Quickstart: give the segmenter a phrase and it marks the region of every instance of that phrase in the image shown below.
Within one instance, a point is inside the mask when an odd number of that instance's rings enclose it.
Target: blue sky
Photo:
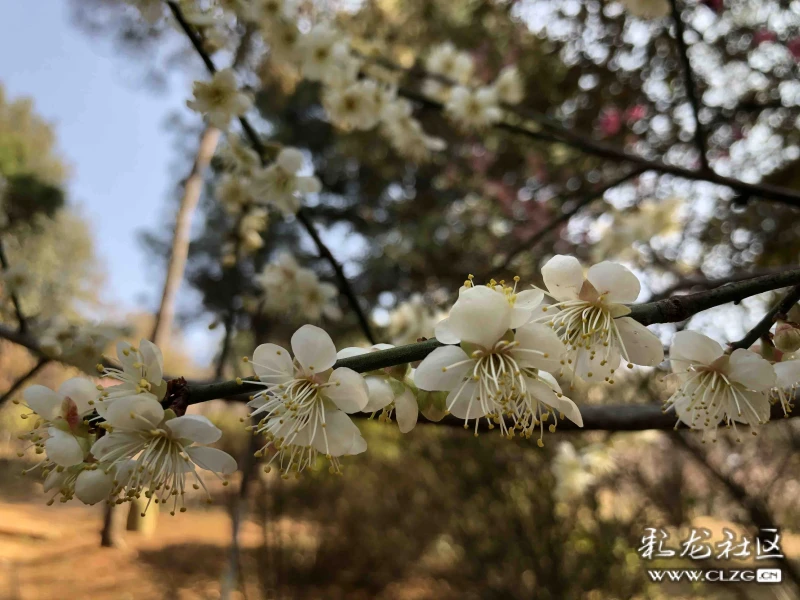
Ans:
[[[167,214],[165,207],[181,174],[169,173],[175,157],[172,138],[164,125],[166,117],[175,110],[186,110],[185,101],[190,89],[189,79],[173,81],[166,91],[156,93],[141,85],[142,68],[129,58],[119,55],[109,40],[88,36],[70,24],[68,6],[66,0],[36,0],[36,10],[27,2],[5,2],[0,27],[0,54],[3,58],[0,78],[9,98],[33,97],[36,112],[54,125],[60,151],[72,168],[68,188],[70,202],[79,207],[92,226],[96,249],[104,263],[108,284],[103,294],[105,300],[124,310],[151,309],[156,306],[162,283],[160,269],[149,268],[147,257],[137,241],[138,231],[157,228]],[[215,351],[203,326],[188,332],[190,343],[198,360],[207,361]]]

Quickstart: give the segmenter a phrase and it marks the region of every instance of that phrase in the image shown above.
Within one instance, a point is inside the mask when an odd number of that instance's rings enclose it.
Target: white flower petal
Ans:
[[[449,319],[445,318],[436,325],[434,329],[434,335],[437,340],[443,344],[458,344],[461,340],[455,332],[451,330]]]
[[[139,350],[142,357],[142,361],[146,368],[147,380],[151,382],[159,383],[163,377],[163,358],[161,350],[154,344],[148,340],[142,339],[139,346]]]
[[[206,417],[202,415],[191,414],[171,419],[165,422],[166,427],[178,438],[187,439],[200,444],[210,444],[215,442],[221,438],[222,431],[218,428]]]
[[[536,288],[526,290],[516,293],[516,298],[514,304],[516,307],[528,310],[532,310],[540,305],[544,298],[544,292]]]
[[[369,391],[363,377],[358,373],[351,369],[342,367],[333,371],[328,382],[330,384],[336,384],[328,386],[323,389],[323,394],[334,402],[339,409],[347,413],[351,413],[363,410],[367,405],[369,401]]]
[[[139,430],[151,429],[159,425],[164,416],[164,410],[154,396],[150,394],[139,394],[134,396],[118,399],[105,408],[105,420],[115,428]]]
[[[776,380],[776,372],[772,365],[765,359],[751,351],[741,348],[734,351],[730,357],[728,374],[729,379],[740,383],[751,390],[758,391],[768,390],[775,386]]]
[[[90,402],[95,403],[99,397],[101,392],[97,389],[96,385],[89,380],[81,377],[66,380],[59,388],[58,393],[63,397],[68,397],[76,404],[78,415],[83,415],[93,410],[94,406]]]
[[[294,333],[291,339],[291,344],[294,355],[302,367],[305,373],[310,375],[325,371],[333,366],[336,361],[336,348],[330,336],[321,328],[311,325],[304,325]]]
[[[227,453],[218,449],[201,446],[193,446],[186,449],[186,452],[191,460],[200,468],[225,475],[231,474],[237,470],[237,464],[234,458]]]
[[[459,385],[464,376],[473,368],[474,363],[460,347],[454,346],[444,346],[436,349],[424,359],[414,373],[414,383],[420,389],[430,391],[448,391]],[[451,366],[457,363],[462,363],[457,366]]]
[[[92,505],[104,500],[110,496],[113,486],[113,476],[104,472],[102,468],[90,470],[85,470],[80,473],[76,479],[75,486],[75,496],[85,504]]]
[[[253,369],[260,381],[272,384],[276,384],[285,383],[293,378],[293,362],[290,353],[283,348],[274,344],[268,343],[259,345],[254,351],[253,360]]]
[[[540,402],[548,406],[559,413],[563,413],[564,416],[579,426],[583,426],[582,416],[576,404],[571,400],[563,395],[559,398],[556,392],[544,381],[538,381],[531,378],[526,378],[526,387],[531,396]]]
[[[800,360],[790,360],[773,365],[777,378],[777,387],[785,389],[790,388],[796,384],[800,383]]]
[[[340,411],[325,411],[326,428],[318,428],[311,445],[319,452],[326,455],[339,456],[350,454],[357,440],[361,436],[357,427],[346,414]]]
[[[696,363],[704,365],[709,365],[724,354],[724,350],[719,343],[704,335],[694,331],[682,331],[675,334],[670,347],[670,359],[673,371],[679,372],[687,369],[688,363]]]
[[[549,294],[557,300],[567,300],[576,299],[583,285],[584,280],[583,269],[578,260],[574,257],[562,255],[555,255],[542,268],[541,273]]]
[[[408,433],[414,428],[417,422],[419,409],[415,396],[407,387],[404,392],[395,398],[395,414],[398,426],[401,433]]]
[[[511,307],[504,295],[484,286],[476,286],[462,292],[450,312],[448,322],[450,331],[462,341],[476,344],[485,348],[491,348],[510,329],[511,317]]]
[[[45,493],[51,490],[55,489],[60,488],[62,484],[66,478],[69,473],[65,470],[59,472],[54,468],[48,475],[45,480],[43,484],[43,490]]]
[[[587,279],[601,295],[605,294],[606,303],[628,303],[635,302],[641,289],[641,285],[637,277],[628,269],[620,264],[605,261],[592,266],[588,271]]]
[[[595,383],[603,381],[607,377],[612,377],[611,369],[616,370],[620,363],[620,357],[619,353],[615,347],[609,347],[608,358],[605,358],[605,354],[601,352],[596,353],[593,360],[590,359],[591,355],[590,351],[583,349],[578,351],[576,360],[572,367],[576,375],[580,378],[590,383]]]
[[[364,380],[368,388],[369,400],[366,406],[364,407],[363,412],[370,413],[380,410],[389,404],[394,400],[394,392],[386,377],[382,376],[365,376]]]
[[[566,351],[565,347],[554,330],[544,324],[532,323],[518,329],[515,334],[515,341],[520,344],[510,352],[521,366],[527,366],[551,372],[558,372],[561,368],[561,361]]]
[[[446,400],[446,405],[451,414],[460,419],[473,419],[482,417],[486,414],[482,408],[477,396],[478,386],[474,381],[468,381],[463,383],[451,391]]]
[[[747,399],[747,404],[741,406],[742,412],[741,416],[735,414],[731,415],[734,420],[741,423],[746,423],[754,427],[767,422],[770,420],[771,407],[768,394],[763,392],[743,391],[742,393]]]
[[[47,421],[52,421],[59,415],[63,399],[59,394],[44,386],[40,385],[32,385],[25,389],[23,396],[26,403],[34,412]]]
[[[368,349],[357,347],[349,347],[341,350],[337,353],[337,360],[365,354],[371,351]]]
[[[625,349],[630,361],[635,364],[645,366],[656,366],[664,360],[663,346],[659,338],[644,326],[629,317],[621,317],[614,321]]]
[[[126,341],[121,341],[117,343],[116,348],[118,360],[121,364],[124,372],[128,373],[139,374],[141,370],[132,366],[139,361],[137,354],[131,350],[132,344]]]
[[[66,467],[74,466],[83,462],[84,456],[84,450],[75,436],[56,428],[51,427],[47,429],[50,437],[45,441],[45,449],[48,458],[58,465]]]

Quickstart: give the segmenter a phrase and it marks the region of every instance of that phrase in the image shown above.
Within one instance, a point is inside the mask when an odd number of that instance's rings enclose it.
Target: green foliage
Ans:
[[[0,175],[6,178],[22,175],[32,176],[43,184],[61,185],[65,182],[68,172],[66,165],[56,152],[55,134],[51,126],[35,114],[32,100],[28,99],[9,100],[6,96],[4,89],[0,84]]]

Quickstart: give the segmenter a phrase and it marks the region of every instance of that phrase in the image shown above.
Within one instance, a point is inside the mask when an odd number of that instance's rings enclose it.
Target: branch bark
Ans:
[[[800,300],[800,284],[791,289],[780,302],[771,309],[754,328],[749,331],[742,339],[737,342],[730,344],[732,350],[742,348],[746,349],[750,347],[764,335],[768,333],[777,318],[788,313],[792,306]]]
[[[703,171],[709,171],[710,167],[708,162],[707,147],[704,131],[699,117],[700,103],[696,93],[695,82],[688,54],[688,48],[685,39],[685,28],[683,23],[681,11],[678,4],[678,0],[670,0],[672,12],[672,19],[676,29],[676,42],[683,70],[687,98],[692,108],[695,125],[695,142],[700,155],[701,167]]]
[[[15,291],[9,289],[9,295],[13,305],[18,324],[18,328],[19,332],[24,334],[27,331],[28,327],[27,321],[21,309],[21,305],[19,297]],[[8,271],[10,267],[2,240],[0,240],[0,265],[4,271]]]

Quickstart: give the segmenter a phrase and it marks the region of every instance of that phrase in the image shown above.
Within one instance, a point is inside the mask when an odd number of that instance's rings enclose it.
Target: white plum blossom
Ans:
[[[368,79],[354,82],[343,88],[330,87],[323,96],[323,103],[332,121],[339,127],[345,130],[369,130],[376,126],[381,118],[383,110],[391,98],[392,90],[383,86],[372,80]]]
[[[627,12],[636,17],[649,20],[665,17],[670,14],[671,10],[670,5],[668,0],[620,0]]]
[[[304,160],[302,152],[295,148],[284,148],[279,153],[274,163],[254,175],[253,180],[254,190],[256,194],[262,201],[274,206],[286,216],[296,213],[301,208],[301,195],[320,192],[321,187],[319,179],[312,175],[298,175],[299,171],[303,168]]]
[[[330,461],[330,472],[341,473],[339,457],[365,452],[366,444],[359,431],[346,414],[364,410],[369,400],[367,385],[361,375],[348,368],[333,369],[336,358],[336,349],[329,335],[320,328],[306,324],[292,335],[291,342],[294,360],[288,351],[275,344],[263,344],[257,347],[251,362],[258,380],[265,386],[264,390],[254,395],[248,405],[254,409],[252,417],[262,417],[253,430],[266,435],[270,442],[256,454],[263,457],[271,443],[276,451],[268,463],[277,462],[284,478],[292,472],[299,473],[313,464],[320,453]]]
[[[187,107],[207,117],[209,123],[218,129],[227,130],[232,118],[244,115],[252,107],[252,97],[240,91],[234,71],[230,68],[216,72],[209,82],[195,81],[193,86],[194,99],[187,101]]]
[[[128,477],[117,483],[113,493],[124,491],[124,499],[138,498],[143,492],[148,499],[145,511],[152,501],[163,504],[171,504],[170,512],[174,515],[176,510],[185,511],[185,495],[189,477],[195,481],[191,484],[194,489],[206,488],[196,468],[210,471],[220,477],[234,472],[237,468],[236,461],[224,451],[204,446],[218,441],[222,432],[203,415],[187,415],[176,417],[172,410],[164,410],[151,394],[120,398],[105,410],[103,427],[109,432],[92,444],[91,453],[108,470],[117,470],[135,461]]]
[[[330,320],[338,320],[342,316],[337,301],[339,292],[337,287],[330,283],[320,281],[316,273],[309,269],[303,269],[297,275],[296,282],[300,313],[312,321],[319,321],[323,315]]]
[[[556,481],[554,495],[557,500],[565,502],[581,495],[596,481],[596,475],[590,470],[590,465],[583,455],[577,451],[570,442],[561,442],[557,448],[556,454],[551,465],[551,469]]]
[[[773,364],[776,377],[775,385],[771,391],[771,398],[773,402],[780,402],[781,406],[786,417],[792,412],[794,396],[800,384],[800,359],[791,359]]]
[[[434,47],[426,61],[426,69],[428,72],[442,76],[457,83],[464,84],[469,83],[474,71],[474,61],[469,53],[462,51],[458,51],[451,42],[446,42]]]
[[[248,177],[261,167],[261,161],[258,153],[255,151],[237,135],[229,133],[226,137],[226,142],[220,150],[219,156],[223,164],[228,171],[245,177]]]
[[[558,370],[565,347],[552,330],[540,324],[525,324],[532,314],[532,308],[517,309],[512,300],[513,295],[497,291],[494,286],[473,286],[462,290],[447,319],[436,327],[436,336],[439,341],[450,345],[438,348],[425,358],[414,373],[414,383],[421,390],[450,392],[446,401],[448,411],[464,421],[467,428],[470,419],[475,419],[475,433],[480,418],[486,417],[491,429],[498,423],[502,434],[511,437],[515,429],[522,430],[527,438],[536,425],[542,425],[544,414],[540,406],[552,408],[580,424],[579,412],[574,403],[552,387],[552,377],[543,376],[542,372]],[[513,423],[510,427],[506,422],[506,417]]]
[[[275,260],[267,264],[261,274],[256,277],[256,282],[264,291],[261,307],[265,313],[275,315],[297,315],[312,321],[319,321],[323,316],[334,321],[342,317],[338,304],[338,289],[330,283],[322,282],[314,271],[300,266],[290,254],[282,253],[277,256]]]
[[[401,433],[407,433],[413,429],[417,422],[419,410],[416,397],[413,390],[405,381],[408,370],[408,365],[399,365],[362,374],[368,389],[369,400],[362,412],[373,414],[381,410],[380,420],[384,422],[391,422],[393,413]],[[390,344],[377,344],[367,349],[356,347],[345,348],[338,352],[337,359],[347,358],[373,352],[395,348]]]
[[[326,23],[319,23],[312,28],[310,32],[300,39],[300,52],[302,59],[302,71],[305,78],[314,81],[322,80],[329,71],[335,68],[340,61],[348,58],[349,54],[348,45],[340,33]]]
[[[435,325],[447,317],[445,312],[433,308],[425,303],[422,294],[413,294],[407,301],[401,302],[391,313],[387,333],[394,344],[407,344],[416,342],[421,338],[433,337]]]
[[[23,396],[24,403],[34,414],[23,414],[24,419],[35,419],[31,430],[20,435],[21,439],[31,442],[38,454],[46,453],[45,468],[56,466],[63,467],[70,467],[81,464],[84,460],[91,444],[87,417],[93,413],[98,404],[101,393],[90,380],[83,378],[73,378],[65,381],[56,392],[42,385],[32,385],[25,389]]]
[[[239,174],[230,173],[222,176],[216,188],[216,194],[217,198],[230,214],[239,214],[243,208],[250,206],[256,202],[253,186],[249,179]]]
[[[420,162],[425,160],[429,157],[431,152],[438,152],[447,148],[444,140],[427,135],[424,131],[419,121],[412,116],[412,106],[405,98],[397,98],[387,104],[382,113],[382,130],[392,146],[399,154],[411,160]]]
[[[304,48],[301,46],[302,34],[295,23],[285,18],[274,19],[262,21],[262,27],[266,34],[266,41],[269,46],[271,58],[283,63],[293,64],[299,61],[303,55]]]
[[[499,106],[496,91],[488,87],[472,89],[462,86],[457,86],[451,90],[450,94],[445,106],[445,112],[459,125],[465,129],[472,130],[480,130],[502,120],[502,112]]]
[[[154,343],[142,338],[138,348],[127,342],[122,341],[117,344],[117,356],[122,368],[98,366],[98,370],[106,377],[119,381],[119,384],[105,388],[102,393],[99,401],[101,405],[98,411],[102,415],[103,405],[114,399],[142,394],[152,395],[157,400],[162,400],[166,392],[166,383],[163,379],[163,357],[160,349]]]
[[[634,365],[655,366],[664,360],[663,348],[658,337],[636,321],[626,316],[631,310],[624,304],[635,301],[640,292],[640,282],[634,274],[622,265],[609,262],[601,262],[591,267],[585,278],[579,261],[573,257],[558,255],[549,260],[541,270],[548,294],[557,301],[554,305],[542,307],[542,312],[535,321],[545,322],[553,328],[567,347],[566,365],[572,370],[574,375],[589,382],[602,381],[613,383],[613,374],[623,359],[631,369]]]
[[[736,430],[736,423],[744,423],[750,426],[754,435],[756,426],[767,422],[770,417],[770,390],[775,387],[777,380],[775,370],[769,362],[750,350],[737,349],[728,355],[718,342],[702,334],[692,331],[680,331],[674,336],[670,349],[670,361],[672,369],[678,378],[680,387],[665,403],[665,410],[673,409],[681,422],[694,429],[712,433],[714,440],[718,426],[722,422]]]
[[[510,104],[518,104],[524,99],[524,87],[522,78],[518,69],[515,65],[510,65],[503,68],[492,86],[499,102]]]
[[[98,361],[104,351],[113,340],[123,336],[128,333],[124,328],[107,325],[81,324],[72,324],[61,318],[55,318],[44,331],[40,339],[40,346],[44,354],[49,357],[75,366],[86,372],[94,372]]]

